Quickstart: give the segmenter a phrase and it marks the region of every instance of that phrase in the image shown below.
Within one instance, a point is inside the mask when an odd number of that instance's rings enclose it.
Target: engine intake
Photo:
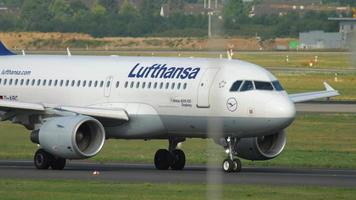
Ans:
[[[100,122],[93,118],[88,116],[79,115],[77,116],[57,117],[48,119],[42,126],[39,131],[34,131],[31,135],[31,140],[40,144],[42,148],[51,153],[60,157],[68,159],[82,159],[92,157],[96,155],[102,149],[105,139],[105,132],[104,128]]]
[[[282,131],[275,134],[265,136],[250,138],[245,138],[241,139],[235,147],[235,151],[237,155],[238,156],[245,159],[250,160],[267,160],[272,159],[278,156],[283,150],[285,146],[286,142],[286,136],[284,131]]]

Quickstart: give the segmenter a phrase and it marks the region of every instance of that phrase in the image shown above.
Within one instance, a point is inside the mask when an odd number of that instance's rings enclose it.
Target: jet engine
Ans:
[[[239,157],[249,160],[267,160],[272,159],[278,156],[283,150],[285,146],[286,142],[286,136],[284,131],[282,131],[275,134],[265,136],[250,138],[244,138],[240,139],[240,140],[234,148],[237,155]]]
[[[75,116],[71,116],[48,118],[38,131],[32,132],[31,137],[32,142],[40,144],[43,149],[52,154],[58,156],[62,158],[71,159],[83,159],[95,156],[102,149],[105,139],[105,132],[104,128],[100,122],[93,118],[88,116],[79,115]]]

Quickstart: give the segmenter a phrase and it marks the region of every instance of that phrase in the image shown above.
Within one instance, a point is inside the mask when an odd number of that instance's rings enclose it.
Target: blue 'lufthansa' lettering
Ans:
[[[137,63],[132,69],[127,77],[132,78],[153,78],[174,79],[195,79],[200,71],[200,68],[194,68],[190,67],[186,68],[182,67],[169,67],[168,68],[166,64],[155,64],[149,67],[141,66],[140,67],[140,63]]]

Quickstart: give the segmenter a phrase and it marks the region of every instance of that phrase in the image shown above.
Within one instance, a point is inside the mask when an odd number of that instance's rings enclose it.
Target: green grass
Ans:
[[[126,184],[111,182],[83,181],[43,180],[39,181],[33,180],[0,180],[0,198],[8,200],[24,199],[31,200],[44,199],[48,200],[65,199],[89,200],[106,199],[155,200],[165,199],[178,200],[182,199],[186,200],[207,199],[207,189],[206,185],[200,184],[150,184],[146,183]],[[287,186],[242,185],[225,185],[220,188],[222,188],[221,199],[243,199],[256,200],[261,199],[270,200],[301,200],[315,200],[354,199],[356,194],[356,188],[350,188],[316,187]],[[217,196],[221,196],[218,192],[213,194]]]
[[[309,63],[314,60],[315,56],[318,56],[318,62],[314,64],[313,68],[328,68],[343,69],[347,68],[356,67],[354,62],[352,64],[352,55],[344,52],[235,52],[233,59],[239,59],[260,65],[264,67],[283,67],[304,68],[309,67]],[[132,56],[179,57],[189,57],[212,58],[220,58],[220,53],[213,53],[208,51],[204,52],[204,51],[175,52],[169,51],[167,52],[161,51],[95,51],[73,51],[72,54],[75,55],[111,55]],[[66,51],[43,51],[29,52],[29,54],[66,54]],[[225,52],[222,53],[223,59],[227,57]],[[285,61],[287,56],[289,57],[289,62]]]
[[[237,55],[233,58],[238,58],[242,60],[248,61],[265,67],[292,67],[297,68],[301,67],[303,68],[310,67],[309,63],[314,61],[313,68],[348,68],[353,67],[351,60],[351,55],[343,53],[317,52],[277,52],[279,53],[274,52],[263,54],[257,54],[259,53],[253,54],[239,54],[237,51]],[[315,56],[319,57],[318,58],[315,64]],[[286,60],[287,55],[289,59],[289,63]]]
[[[244,161],[243,165],[272,166],[305,167],[356,168],[356,139],[355,135],[356,125],[356,115],[350,114],[300,114],[294,124],[287,129],[288,135],[288,141],[285,151],[278,157],[270,161],[253,162],[249,161]],[[103,150],[95,157],[91,160],[102,162],[126,162],[151,163],[155,152],[158,148],[167,148],[167,141],[115,140],[108,140],[105,144]],[[29,141],[29,136],[26,130],[19,126],[6,123],[0,123],[0,159],[31,159],[35,150],[37,147]],[[215,156],[222,160],[225,156],[221,147],[214,144],[211,140],[193,139],[189,139],[182,145],[182,149],[186,152],[188,164],[199,164],[206,163],[208,157]],[[214,148],[208,151],[207,148]],[[214,152],[212,156],[209,152]]]
[[[355,90],[356,82],[356,75],[344,74],[338,74],[336,83],[334,74],[294,74],[276,73],[276,75],[281,82],[283,86],[290,94],[294,93],[303,92],[314,91],[325,90],[323,83],[325,81],[329,83],[332,87],[339,91],[341,95],[333,98],[337,100],[356,100],[356,88]]]

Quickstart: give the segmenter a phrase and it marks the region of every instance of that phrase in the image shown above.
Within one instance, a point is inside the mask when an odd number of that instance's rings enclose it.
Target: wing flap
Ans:
[[[324,81],[324,85],[326,89],[323,91],[312,92],[293,94],[289,95],[290,99],[294,102],[296,103],[309,101],[312,100],[324,98],[328,98],[340,95],[338,91],[333,89],[330,85],[325,82]]]

